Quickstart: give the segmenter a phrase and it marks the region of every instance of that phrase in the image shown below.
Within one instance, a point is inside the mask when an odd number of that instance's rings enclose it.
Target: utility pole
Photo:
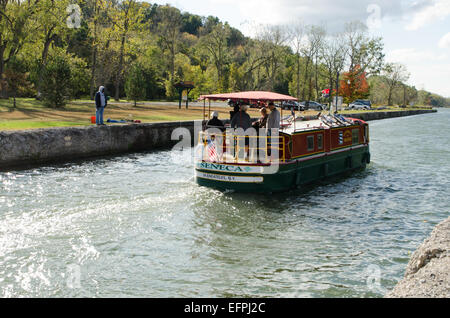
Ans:
[[[338,70],[337,74],[336,83],[336,96],[335,103],[336,107],[335,111],[337,114],[338,110],[338,103],[339,87],[339,78],[340,74]]]

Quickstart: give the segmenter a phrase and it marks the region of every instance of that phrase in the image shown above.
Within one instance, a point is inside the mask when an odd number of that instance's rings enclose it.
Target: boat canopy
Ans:
[[[277,102],[286,101],[297,101],[297,99],[293,97],[286,95],[265,91],[248,91],[244,92],[240,92],[219,94],[208,95],[204,95],[200,96],[199,100],[227,100],[247,102],[251,103],[260,101],[262,102],[279,101]]]

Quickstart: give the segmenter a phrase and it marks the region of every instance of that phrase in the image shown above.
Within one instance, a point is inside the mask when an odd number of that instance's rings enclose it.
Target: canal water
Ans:
[[[189,151],[172,150],[123,156],[73,164],[61,165],[0,174],[0,296],[9,297],[381,297],[402,278],[410,255],[430,233],[435,225],[449,216],[450,208],[450,111],[445,109],[433,114],[370,122],[372,162],[365,171],[317,185],[304,190],[274,195],[248,195],[220,192],[197,186],[193,180],[193,165]]]

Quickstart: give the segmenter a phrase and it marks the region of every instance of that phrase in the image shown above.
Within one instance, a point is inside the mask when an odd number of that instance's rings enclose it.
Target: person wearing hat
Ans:
[[[271,102],[268,104],[268,108],[269,108],[271,112],[269,115],[267,122],[267,128],[270,129],[279,129],[280,127],[280,113],[276,108],[273,102]]]
[[[104,86],[100,86],[98,91],[95,96],[96,112],[96,124],[99,125],[105,125],[103,120],[103,116],[104,110],[107,105],[107,101],[108,99],[106,95],[105,94],[105,90]]]
[[[217,128],[223,131],[224,129],[224,125],[222,121],[218,119],[219,115],[217,111],[213,111],[211,114],[211,118],[207,123],[207,128]]]

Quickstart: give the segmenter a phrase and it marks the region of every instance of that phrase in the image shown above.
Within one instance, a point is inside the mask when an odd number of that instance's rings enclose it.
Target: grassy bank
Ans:
[[[72,101],[63,109],[54,109],[46,107],[41,102],[34,99],[18,98],[16,108],[12,108],[12,100],[0,100],[0,130],[16,130],[55,127],[80,126],[91,125],[91,116],[95,116],[95,107],[93,102],[89,100],[76,100]],[[186,111],[184,104],[180,110],[177,103],[167,102],[146,102],[140,103],[135,108],[133,103],[125,101],[111,101],[105,111],[104,117],[106,122],[108,118],[117,120],[128,119],[139,120],[143,122],[181,121],[188,120],[203,119],[203,103],[192,103]],[[224,103],[214,103],[211,109],[219,112],[219,117],[223,119],[229,118],[229,111],[232,109]],[[406,108],[391,107],[378,111],[396,111],[401,110],[420,109],[418,108]],[[259,117],[259,110],[250,108],[249,112],[252,117]],[[360,113],[364,111],[341,111],[342,114]],[[317,113],[317,111],[305,111],[303,115],[312,115]]]

